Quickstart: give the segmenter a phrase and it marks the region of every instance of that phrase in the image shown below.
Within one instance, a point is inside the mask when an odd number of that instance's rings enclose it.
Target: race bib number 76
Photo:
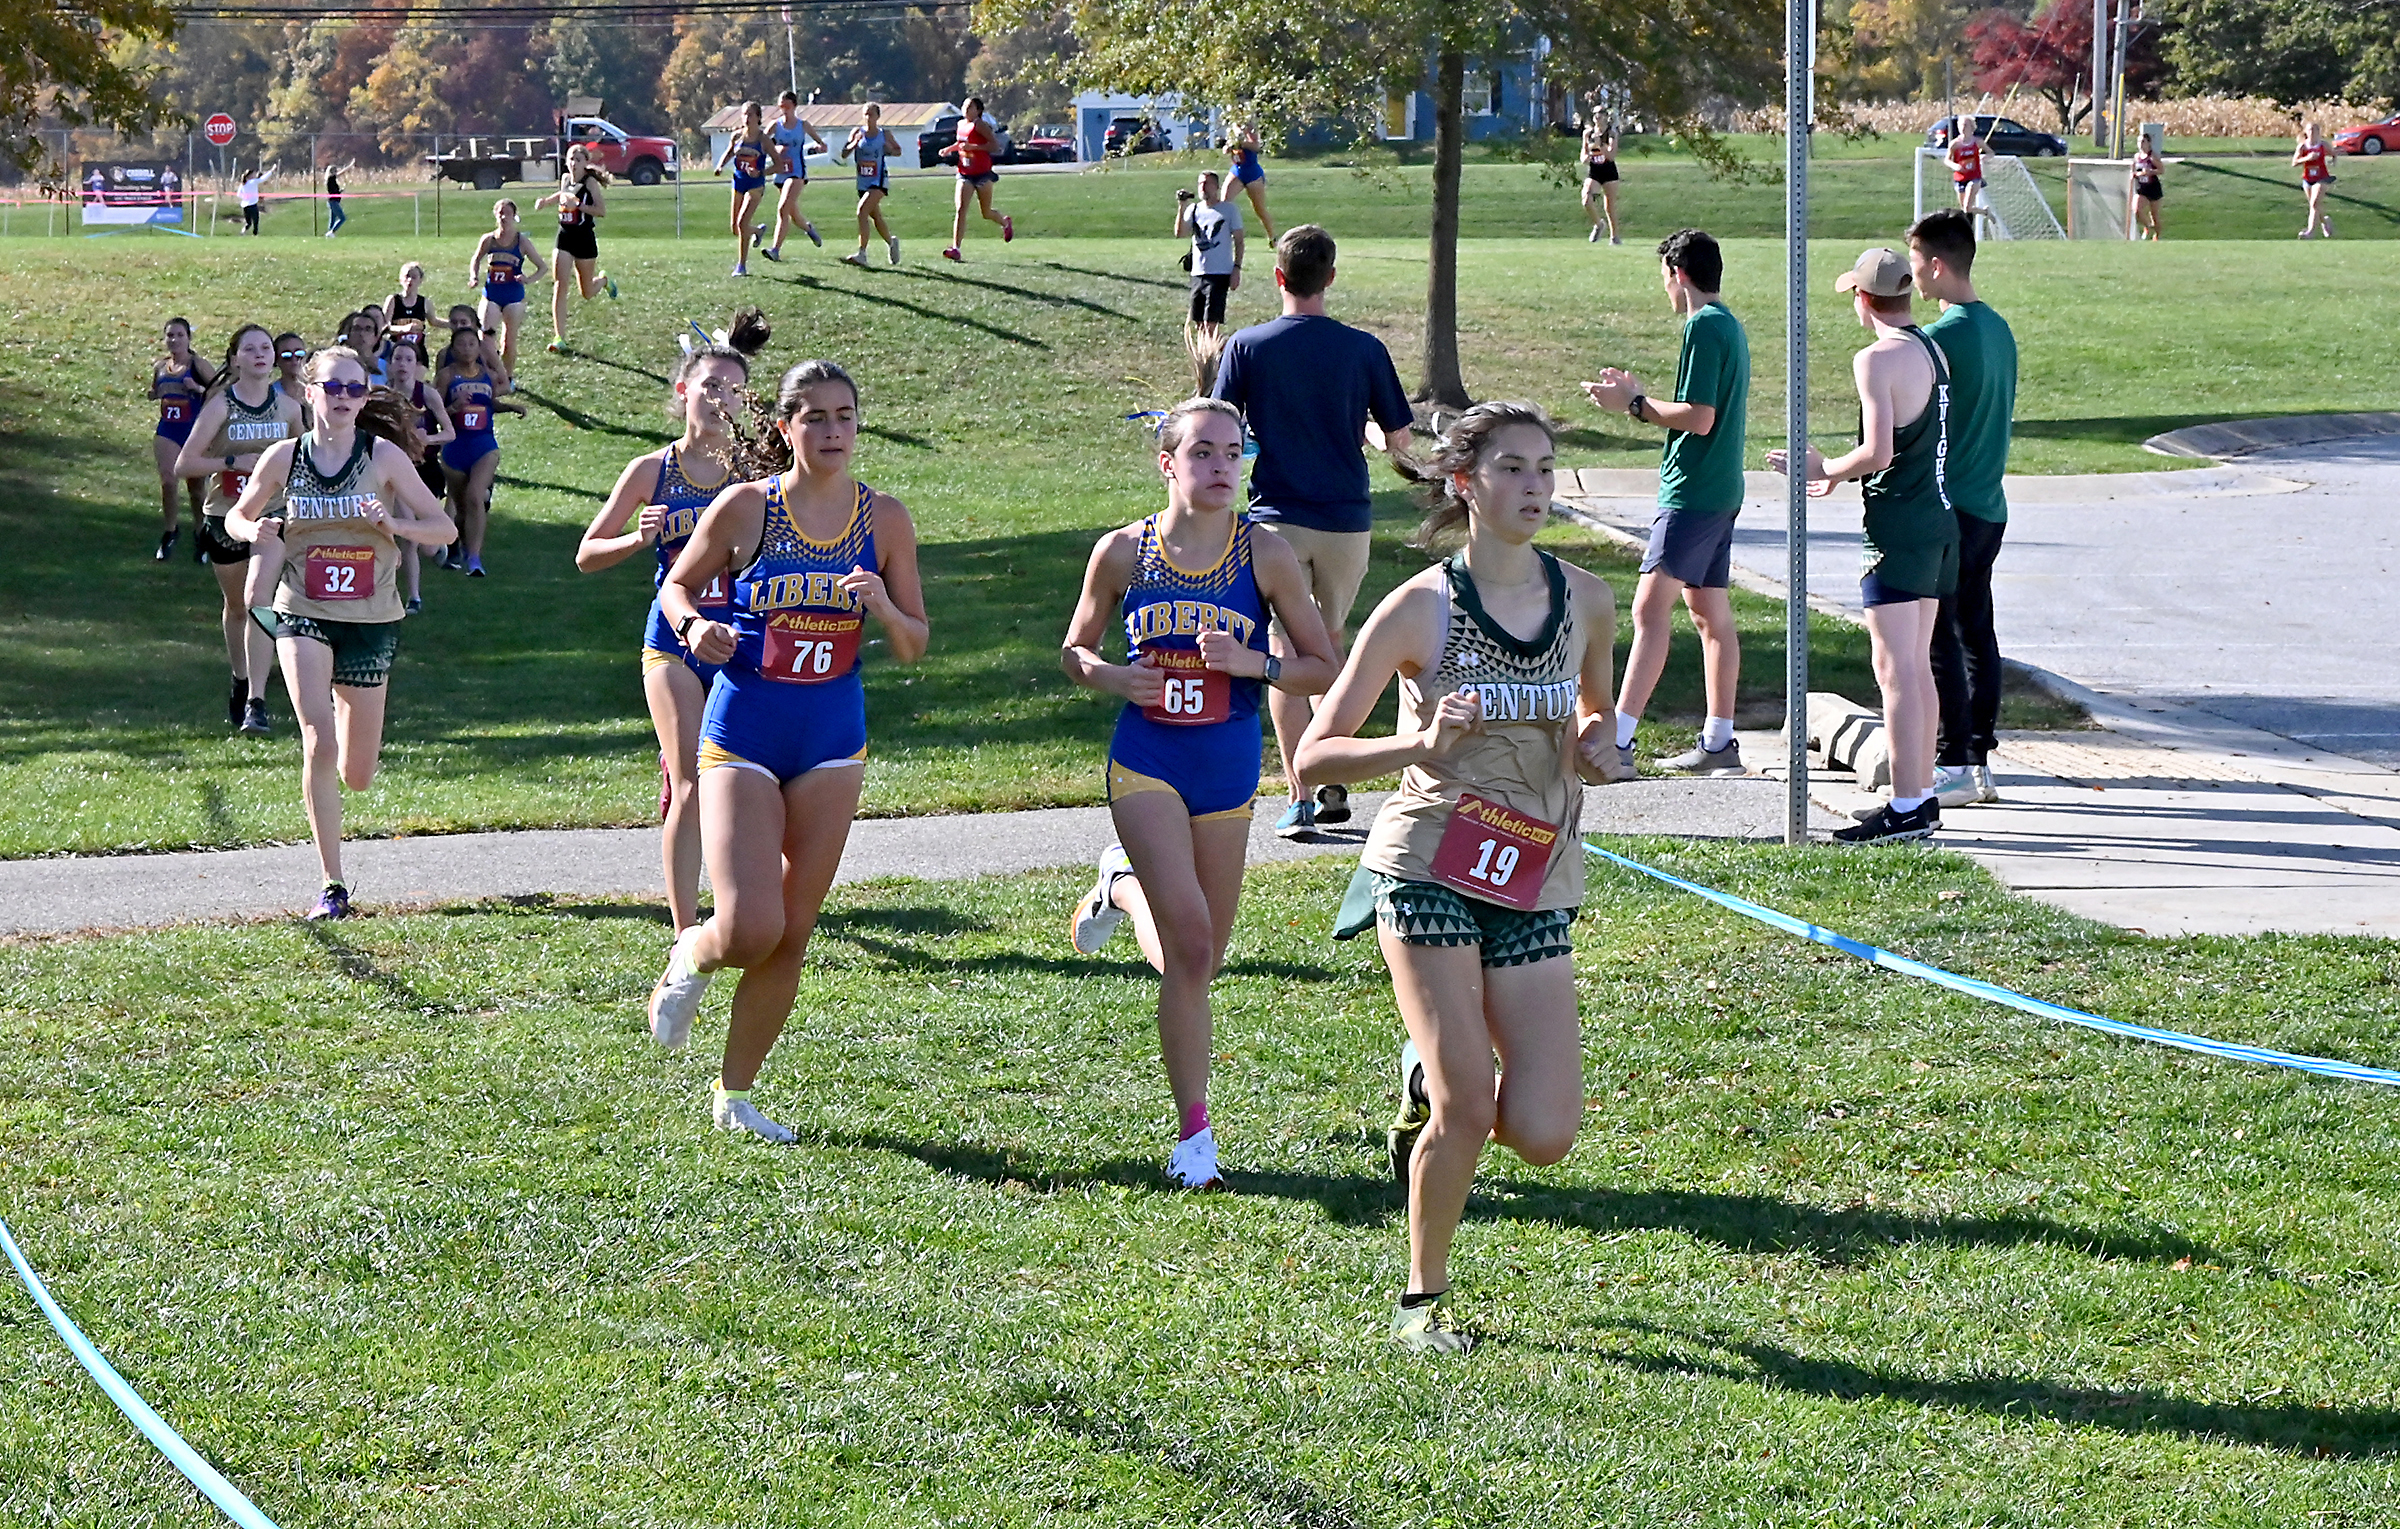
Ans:
[[[864,618],[857,613],[786,611],[771,615],[764,630],[760,666],[763,676],[780,682],[808,684],[825,683],[846,677],[856,664]]]

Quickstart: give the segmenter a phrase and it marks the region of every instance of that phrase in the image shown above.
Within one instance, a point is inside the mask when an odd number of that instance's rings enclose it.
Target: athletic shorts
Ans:
[[[420,481],[439,501],[447,494],[447,477],[440,461],[440,455],[438,447],[415,464]]]
[[[1931,563],[1913,555],[1904,561],[1909,571],[1904,574],[1892,572],[1895,563],[1889,558],[1861,576],[1860,585],[1863,606],[1871,608],[1912,602],[1916,600],[1946,598],[1955,593],[1959,566],[1956,542],[1945,547],[1946,561]]]
[[[2154,202],[2163,200],[2163,187],[2161,182],[2156,179],[2135,181],[2135,191],[2137,196]]]
[[[588,226],[563,227],[559,229],[554,249],[575,259],[599,259],[599,254],[595,229]]]
[[[778,189],[796,180],[805,185],[809,179],[803,168],[790,172],[779,172],[772,177],[773,183]]]
[[[1571,930],[1578,908],[1522,911],[1468,896],[1444,885],[1398,878],[1360,866],[1354,874],[1337,919],[1336,940],[1353,938],[1371,925],[1390,931],[1405,944],[1436,947],[1479,946],[1480,964],[1487,969],[1525,965],[1573,954]]]
[[[1730,587],[1730,547],[1739,511],[1710,514],[1675,508],[1661,508],[1654,519],[1647,549],[1638,569],[1643,573],[1662,571],[1689,587],[1722,589]]]
[[[727,666],[715,676],[704,715],[697,764],[702,771],[721,767],[753,770],[785,785],[817,768],[863,764],[868,749],[863,686],[857,673],[816,686],[770,680],[753,671]]]
[[[485,431],[479,431],[468,435],[460,436],[441,446],[440,456],[443,467],[463,473],[470,471],[483,457],[496,453],[499,449],[494,435]]]
[[[863,195],[871,191],[888,191],[888,178],[886,172],[878,170],[874,175],[858,175],[855,180],[855,188],[858,194]]]
[[[233,539],[226,533],[224,516],[204,514],[196,531],[196,540],[210,563],[218,565],[230,565],[248,561],[252,551],[250,544]]]
[[[1619,181],[1621,177],[1617,164],[1612,159],[1603,161],[1587,161],[1587,180],[1596,183],[1604,185]]]
[[[1189,319],[1194,325],[1221,325],[1224,319],[1232,280],[1231,275],[1198,274],[1191,277]]]
[[[1960,177],[1954,175],[1954,190],[1963,190],[1984,185],[1983,177]]]
[[[1186,726],[1155,722],[1131,704],[1121,710],[1107,755],[1108,800],[1161,789],[1176,796],[1194,820],[1249,812],[1261,778],[1262,728],[1256,712],[1213,724]]]
[[[1366,574],[1371,548],[1371,532],[1330,532],[1273,520],[1264,522],[1291,546],[1300,562],[1313,596],[1330,630],[1346,630],[1355,601]]]
[[[279,615],[278,637],[312,640],[329,646],[333,654],[333,684],[356,688],[371,688],[385,685],[393,665],[400,629],[400,622],[360,623],[293,615]]]
[[[162,419],[157,423],[154,433],[157,437],[170,440],[180,445],[187,443],[196,419],[188,418],[180,423],[170,423]]]
[[[996,184],[999,177],[996,170],[987,170],[978,174],[971,175],[964,172],[959,172],[961,180],[972,186]]]
[[[733,176],[732,187],[734,194],[741,195],[765,189],[766,181],[762,178],[747,176],[738,172]]]
[[[526,300],[526,291],[521,281],[500,284],[486,283],[483,289],[483,296],[485,300],[503,308],[523,304]]]
[[[1244,185],[1263,182],[1266,177],[1263,167],[1254,162],[1236,164],[1233,170],[1233,178],[1236,183]]]
[[[722,666],[700,662],[676,635],[655,598],[646,617],[641,660],[644,675],[656,668],[680,662],[706,685],[711,685]],[[730,618],[730,611],[703,614],[710,619],[726,620]]]

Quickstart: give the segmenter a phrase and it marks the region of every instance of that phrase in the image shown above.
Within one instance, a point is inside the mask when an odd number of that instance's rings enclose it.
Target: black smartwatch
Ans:
[[[1283,667],[1279,658],[1271,653],[1265,656],[1262,680],[1271,687],[1279,681]]]
[[[682,619],[675,628],[677,639],[688,647],[688,630],[691,624],[702,619],[701,613],[695,611]]]
[[[1626,411],[1629,417],[1638,421],[1647,422],[1645,413],[1648,403],[1646,395],[1637,393],[1629,400]]]

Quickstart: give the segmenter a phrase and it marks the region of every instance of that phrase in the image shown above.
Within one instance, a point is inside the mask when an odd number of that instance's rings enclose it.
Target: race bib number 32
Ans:
[[[1142,650],[1152,666],[1164,675],[1164,689],[1159,702],[1142,707],[1142,714],[1151,720],[1172,725],[1200,725],[1229,720],[1231,676],[1227,672],[1207,669],[1198,650],[1145,645]]]
[[[1463,794],[1448,819],[1430,869],[1434,880],[1481,899],[1525,911],[1534,910],[1559,833],[1557,826],[1497,803]]]
[[[788,683],[824,683],[847,677],[857,661],[863,617],[855,613],[789,611],[772,614],[764,630],[760,669],[767,678]]]
[[[310,600],[328,602],[369,598],[373,590],[375,551],[371,547],[317,546],[308,549],[304,566],[304,592]]]

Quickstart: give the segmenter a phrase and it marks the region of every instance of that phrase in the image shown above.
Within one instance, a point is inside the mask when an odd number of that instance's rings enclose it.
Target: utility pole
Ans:
[[[787,62],[789,74],[789,89],[797,96],[797,73],[793,18],[789,7],[785,6],[780,10],[787,37]]]
[[[2093,147],[2097,150],[2108,147],[2102,104],[2108,99],[2107,78],[2108,47],[2107,42],[2108,0],[2092,0],[2092,66],[2090,88],[2090,112]]]
[[[1787,0],[1787,448],[1792,460],[1786,477],[1787,501],[1787,792],[1784,842],[1793,847],[1808,843],[1807,689],[1809,672],[1807,578],[1807,491],[1808,395],[1807,124],[1813,86],[1809,68],[1812,57],[1816,0]]]
[[[2138,19],[2138,0],[2118,0],[2110,120],[2112,140],[2112,157],[2124,158],[2124,111],[2126,55],[2131,27]]]

